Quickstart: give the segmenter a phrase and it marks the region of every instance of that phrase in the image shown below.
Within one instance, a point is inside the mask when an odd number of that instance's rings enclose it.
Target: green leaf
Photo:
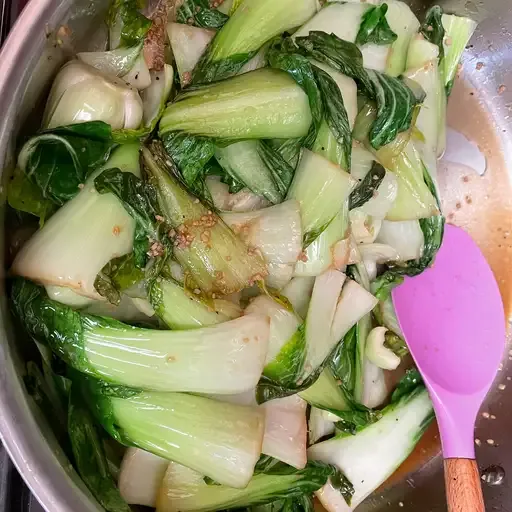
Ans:
[[[285,160],[281,154],[272,147],[272,145],[265,141],[260,141],[258,148],[258,152],[263,161],[270,171],[280,193],[284,197],[285,197],[294,175],[294,168]]]
[[[16,168],[7,185],[7,199],[9,206],[17,210],[25,212],[40,218],[40,226],[42,226],[47,218],[52,214],[55,208],[54,203],[44,197],[39,187],[30,181],[22,170]]]
[[[391,397],[391,403],[393,404],[398,402],[403,397],[409,394],[418,387],[423,385],[423,379],[421,375],[417,369],[413,368],[408,370],[405,375],[400,381],[394,391]]]
[[[299,48],[301,53],[316,60],[324,63],[346,75],[354,79],[364,94],[371,94],[373,91],[373,85],[367,75],[363,66],[363,57],[359,48],[353,43],[340,39],[336,35],[318,31],[311,31],[308,36],[302,37],[297,37],[295,41]]]
[[[380,186],[386,174],[384,167],[378,163],[374,161],[371,170],[367,173],[365,177],[352,192],[349,198],[349,209],[357,208],[362,206],[366,203],[373,197]]]
[[[279,353],[274,360],[266,365],[264,371],[264,376],[275,383],[285,387],[288,386],[294,387],[302,372],[304,364],[306,343],[305,336],[305,324],[301,324],[295,334],[291,337],[281,349]]]
[[[215,154],[215,143],[213,139],[176,132],[172,132],[162,136],[162,141],[165,149],[179,170],[184,183],[188,187],[193,188],[197,180],[201,176],[206,165]]]
[[[361,52],[355,44],[342,40],[333,34],[329,35],[323,32],[312,31],[308,36],[295,38],[302,54],[325,63],[344,74],[354,79],[358,86],[358,90],[370,100],[375,100],[377,104],[377,115],[370,128],[369,139],[372,146],[376,150],[394,140],[398,133],[408,130],[411,125],[415,108],[424,100],[424,92],[419,90],[415,92],[402,80],[371,70],[366,70],[363,66],[363,60]]]
[[[97,500],[107,512],[130,512],[130,508],[121,496],[117,487],[110,473],[103,446],[100,430],[87,409],[84,405],[79,389],[74,384],[70,392],[68,415],[68,430],[73,453],[75,466],[82,479]]]
[[[135,220],[144,236],[149,236],[154,242],[164,238],[161,235],[162,228],[159,220],[159,212],[156,191],[152,185],[143,181],[132,173],[123,172],[118,168],[104,170],[94,181],[95,187],[100,194],[111,193],[115,195],[123,204],[125,208]]]
[[[84,367],[86,358],[83,347],[83,327],[81,314],[69,307],[54,301],[49,301],[44,288],[22,278],[16,278],[12,281],[11,292],[11,304],[14,314],[20,321],[22,326],[31,337],[42,344],[49,345],[52,351],[73,367],[78,368]],[[68,350],[67,343],[72,344],[74,350]]]
[[[143,42],[153,22],[141,14],[139,10],[142,7],[139,0],[114,0],[111,4],[107,17],[107,21],[111,34],[115,32],[120,41],[110,41],[110,50],[122,47],[129,47],[136,46]]]
[[[445,30],[442,22],[443,8],[437,5],[430,8],[427,12],[423,23],[420,28],[420,32],[426,40],[435,45],[439,48],[439,55],[438,59],[440,63],[444,58],[444,48]]]
[[[386,14],[388,9],[388,4],[384,3],[380,5],[371,7],[364,13],[356,39],[356,44],[361,45],[372,43],[379,45],[391,45],[397,38],[397,34],[393,32],[388,23],[386,18]]]
[[[335,475],[332,476],[330,480],[333,487],[338,490],[345,500],[346,504],[350,506],[351,504],[352,498],[355,492],[354,486],[342,472],[338,471]]]
[[[191,24],[203,28],[219,30],[229,20],[229,16],[228,16],[216,9],[211,8],[209,0],[185,0],[181,7],[177,10],[176,19],[178,23]]]
[[[418,98],[410,88],[399,78],[392,77],[388,75],[367,69],[366,73],[373,85],[374,96],[370,99],[376,99],[377,105],[377,117],[370,130],[369,139],[373,148],[377,150],[391,142],[395,139],[398,133],[408,130],[411,125],[415,109],[424,99],[424,93]]]
[[[342,384],[343,389],[353,396],[355,388],[355,381],[357,374],[357,355],[356,351],[357,347],[357,325],[354,325],[348,332],[337,346],[332,356],[329,361],[329,366],[335,378],[339,380]]]
[[[80,187],[92,172],[106,162],[115,144],[113,140],[110,125],[100,121],[84,123],[66,126],[44,131],[28,140],[23,147],[18,158],[18,165],[32,183],[41,191],[42,197],[60,206],[73,197],[80,191]]]
[[[120,305],[121,299],[121,295],[119,291],[112,282],[108,276],[104,276],[101,272],[96,276],[94,283],[94,287],[96,291],[110,303],[116,306]]]
[[[264,505],[259,505],[243,509],[236,509],[240,512],[244,511],[249,512],[314,512],[314,503],[312,495],[304,494],[296,497],[273,501]]]
[[[274,43],[270,48],[267,54],[267,58],[271,67],[285,71],[300,85],[308,97],[313,120],[309,133],[301,142],[301,146],[311,148],[315,140],[324,115],[324,105],[321,92],[317,82],[314,67],[307,58],[299,54],[290,39],[285,40]]]
[[[324,107],[324,117],[341,150],[341,165],[343,169],[350,169],[351,161],[352,139],[351,131],[348,116],[340,89],[330,75],[321,69],[315,66],[314,69],[316,80],[321,93]]]
[[[230,57],[216,61],[212,61],[207,50],[200,60],[193,72],[192,79],[192,84],[196,85],[200,84],[204,84],[230,77],[236,75],[249,60],[256,55],[257,51],[232,55]],[[191,89],[189,86],[186,91]]]
[[[34,361],[29,361],[26,366],[26,372],[23,379],[27,392],[32,398],[43,414],[48,422],[61,445],[67,451],[68,446],[66,446],[67,434],[66,425],[67,405],[60,395],[51,369],[45,362],[45,375]]]
[[[101,194],[112,193],[120,200],[127,211],[134,218],[136,225],[134,238],[133,263],[139,269],[145,268],[149,257],[155,258],[155,262],[146,274],[148,280],[157,277],[168,256],[172,253],[172,242],[168,235],[170,227],[164,220],[159,211],[156,189],[149,183],[143,181],[131,173],[127,173],[115,168],[102,172],[95,180],[95,188]],[[120,289],[110,275],[100,273],[95,284],[96,290],[114,304],[122,298],[118,294]],[[137,275],[132,273],[130,279],[136,279]]]
[[[274,150],[278,152],[289,165],[295,170],[299,161],[301,152],[302,144],[303,139],[299,138],[297,139],[273,139],[266,141]]]
[[[127,289],[144,279],[145,273],[137,263],[139,256],[133,253],[121,257],[113,259],[102,269],[102,274],[109,277],[117,290],[122,291]]]

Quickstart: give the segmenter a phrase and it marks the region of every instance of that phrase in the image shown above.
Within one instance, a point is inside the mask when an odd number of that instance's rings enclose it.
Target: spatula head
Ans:
[[[506,320],[499,289],[491,269],[480,250],[468,234],[455,226],[447,225],[444,239],[433,266],[417,277],[405,279],[404,283],[393,291],[393,300],[398,320],[412,355],[431,393],[441,430],[444,423],[465,423],[459,427],[466,432],[471,431],[471,440],[461,440],[465,446],[469,441],[471,446],[465,455],[451,453],[451,457],[463,457],[474,453],[472,431],[477,412],[495,377],[503,355],[506,335]],[[445,456],[449,445],[453,445],[441,431]],[[459,440],[455,451],[462,450]]]

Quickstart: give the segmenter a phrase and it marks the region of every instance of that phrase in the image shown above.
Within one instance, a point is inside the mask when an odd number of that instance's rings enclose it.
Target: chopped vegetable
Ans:
[[[106,76],[88,65],[76,60],[72,60],[61,69],[55,79],[48,98],[44,115],[43,126],[50,129],[71,124],[92,121],[103,121],[111,125],[112,129],[134,129],[139,127],[142,119],[142,103],[137,92],[130,88],[120,80]]]
[[[234,139],[261,138],[283,138],[300,137],[306,134],[311,123],[311,114],[306,94],[289,76],[277,70],[261,69],[209,85],[189,88],[166,108],[160,124],[160,131],[162,135],[170,131],[183,131],[198,135]]]
[[[195,83],[204,83],[234,75],[240,70],[243,65],[253,57],[263,44],[280,34],[299,26],[316,13],[317,5],[315,0],[283,0],[279,2],[272,0],[244,0],[221,30],[217,34],[205,55],[194,72],[193,79]]]
[[[220,402],[196,395],[177,393],[147,392],[119,387],[113,387],[88,379],[84,385],[86,397],[93,408],[94,414],[106,430],[118,441],[128,446],[136,446],[200,472],[217,482],[235,488],[244,488],[249,483],[260,454],[264,430],[264,413],[259,408],[242,406]]]
[[[143,149],[143,155],[146,167],[155,182],[160,206],[163,215],[172,227],[169,234],[174,244],[174,256],[179,263],[191,272],[199,288],[212,298],[214,294],[228,295],[264,278],[267,272],[262,258],[237,238],[218,216],[195,199],[170,176],[166,169],[165,159],[159,156],[162,150],[153,144],[153,155],[148,149]]]
[[[295,175],[294,179],[288,192],[288,198],[297,200],[300,205],[304,244],[306,248],[328,227],[342,207],[355,185],[355,181],[338,166],[324,158],[305,149]]]
[[[256,385],[263,370],[269,335],[269,323],[266,317],[259,315],[249,315],[229,322],[195,331],[165,331],[135,328],[112,319],[82,314],[49,299],[40,287],[20,279],[13,286],[12,294],[18,316],[24,319],[24,324],[29,334],[42,343],[46,343],[68,364],[82,372],[113,383],[139,388],[166,391],[184,391],[228,394],[246,391]]]
[[[281,463],[276,464],[269,469],[254,476],[245,489],[234,489],[226,486],[212,485],[205,482],[203,476],[179,465],[171,464],[166,474],[161,493],[158,500],[157,508],[159,512],[183,511],[209,511],[225,509],[234,509],[246,506],[261,505],[276,500],[299,497],[321,487],[330,477],[339,478],[337,472],[332,466],[311,461],[304,469],[299,470]]]
[[[330,482],[315,494],[328,511],[342,510],[351,511],[387,479],[407,457],[421,437],[433,418],[433,410],[426,389],[419,386],[384,409],[380,420],[366,427],[355,435],[339,434],[333,438],[310,447],[308,451],[308,458],[312,460],[320,460],[333,464],[345,473],[353,483],[355,491],[351,503],[351,508],[347,507],[342,496]]]
[[[119,492],[128,504],[141,505],[154,508],[156,505],[157,496],[169,463],[169,461],[163,458],[138,448],[128,448],[125,453],[121,465],[119,477]]]
[[[110,260],[132,252],[135,226],[134,222],[116,197],[101,195],[95,191],[94,179],[103,172],[101,168],[93,174],[82,189],[76,188],[80,193],[54,214],[18,253],[11,270],[14,274],[26,277],[46,285],[54,285],[67,287],[83,296],[95,299],[100,298],[95,288],[96,276]],[[115,167],[126,173],[140,174],[139,161],[139,144],[130,144],[116,149],[104,167]],[[55,185],[59,183],[55,175]]]

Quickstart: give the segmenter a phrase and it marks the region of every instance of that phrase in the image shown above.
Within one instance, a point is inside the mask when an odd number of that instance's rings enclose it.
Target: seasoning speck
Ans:
[[[488,419],[490,418],[490,414],[487,412],[483,412],[482,415],[484,418]]]
[[[487,441],[486,441],[488,445],[493,446],[495,445],[495,441],[492,439],[487,439]]]
[[[479,70],[480,70],[484,67],[484,63],[482,62],[478,62],[476,65],[476,69]]]
[[[497,91],[499,95],[503,94],[506,90],[506,86],[505,85],[501,85],[499,86]]]
[[[481,446],[481,442],[480,439],[476,438],[475,439],[475,443],[477,446]]]
[[[498,384],[498,389],[500,390],[504,390],[506,389],[506,385],[504,384],[500,384],[499,386]]]

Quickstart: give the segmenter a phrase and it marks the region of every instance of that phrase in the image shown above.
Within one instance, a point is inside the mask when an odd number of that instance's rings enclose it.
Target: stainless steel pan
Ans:
[[[463,71],[451,98],[449,124],[475,142],[487,159],[487,170],[483,178],[466,169],[450,167],[441,172],[445,207],[449,220],[467,228],[483,248],[498,278],[508,310],[512,301],[512,169],[512,119],[512,5],[509,0],[449,0],[441,2],[447,11],[469,15],[481,22],[464,59]],[[19,18],[0,55],[0,162],[4,162],[2,184],[12,164],[16,139],[24,130],[35,131],[34,119],[53,75],[66,56],[76,50],[92,49],[102,42],[98,31],[108,0],[32,0]],[[87,512],[101,510],[63,455],[46,423],[25,393],[22,382],[23,358],[22,340],[18,340],[11,324],[2,279],[0,288],[0,435],[22,476],[45,508],[52,512]],[[475,432],[478,459],[482,472],[487,510],[512,511],[512,379],[512,353],[507,350],[498,379],[484,407]],[[426,435],[415,453],[389,482],[362,505],[360,511],[386,511],[413,510],[417,512],[435,512],[445,510],[444,489],[436,428],[432,428]],[[429,4],[414,0],[414,8],[423,11]],[[6,187],[2,186],[2,205]],[[0,269],[6,268],[1,260]]]

